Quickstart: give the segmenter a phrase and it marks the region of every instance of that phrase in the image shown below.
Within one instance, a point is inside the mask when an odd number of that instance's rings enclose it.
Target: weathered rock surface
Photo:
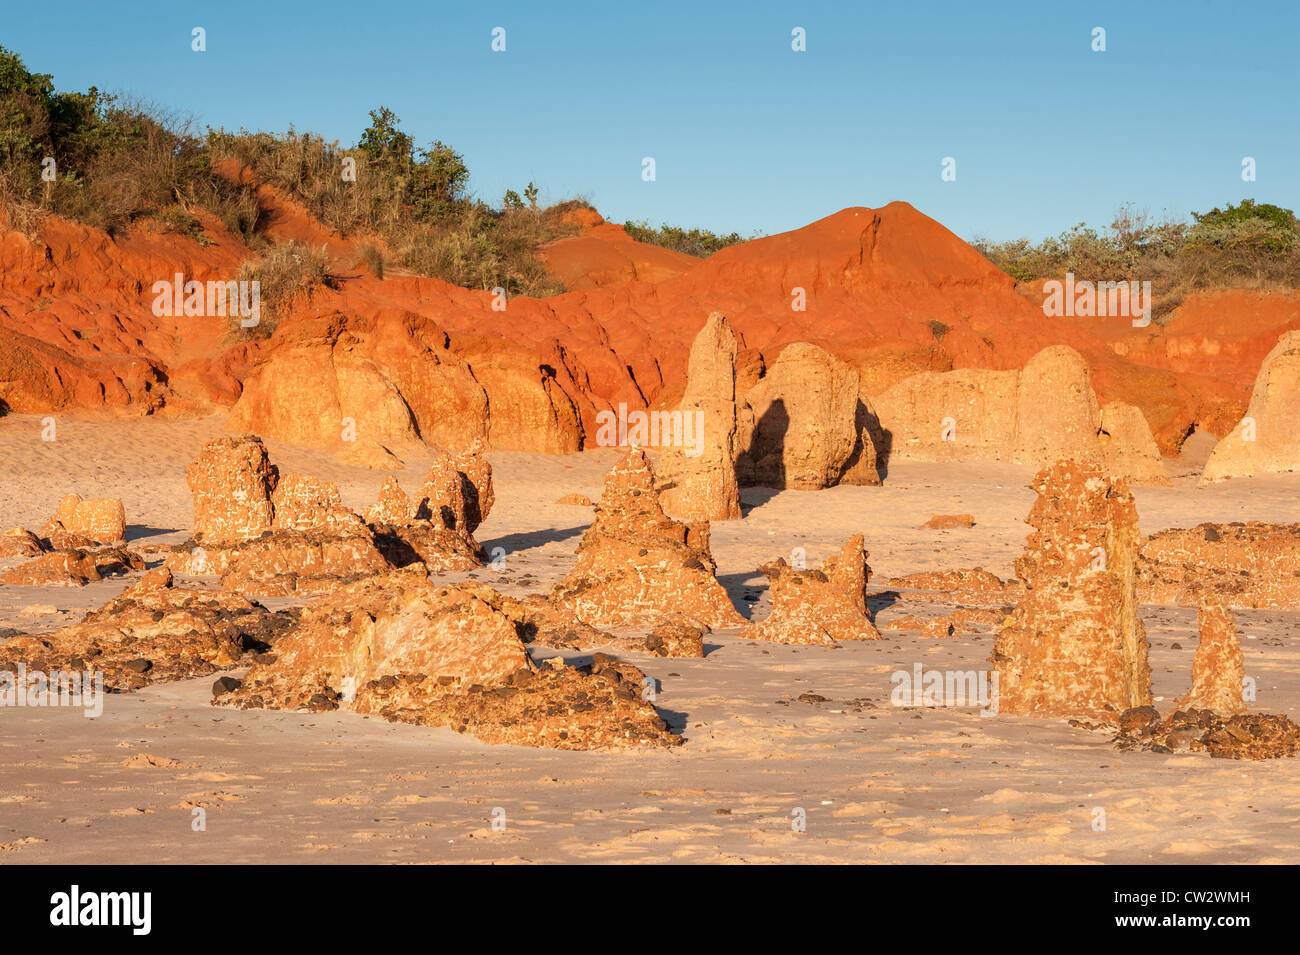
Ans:
[[[655,475],[644,450],[634,449],[609,471],[594,520],[579,545],[575,567],[550,593],[551,604],[596,627],[622,627],[649,626],[677,613],[706,628],[742,627],[745,623],[714,576],[715,566],[709,548],[709,525],[703,522],[684,524],[665,516],[655,489]]]
[[[1206,597],[1220,597],[1231,606],[1249,608],[1300,607],[1300,524],[1276,524],[1251,522],[1227,524],[1205,523],[1189,529],[1173,529],[1153,534],[1144,541],[1140,550],[1138,592],[1140,600],[1147,603],[1197,605]]]
[[[54,518],[42,533],[43,537],[50,537],[61,531],[69,533],[99,544],[110,544],[122,541],[125,536],[125,511],[120,499],[83,499],[74,493],[64,497]]]
[[[888,586],[908,590],[926,591],[925,595],[899,594],[899,600],[923,599],[929,601],[934,599],[979,607],[1002,607],[1017,600],[1023,589],[1019,581],[1004,581],[980,567],[975,568],[926,571],[889,579]]]
[[[716,521],[740,518],[741,512],[735,460],[736,420],[736,370],[737,340],[734,332],[722,313],[712,312],[691,347],[685,391],[678,407],[683,420],[682,431],[694,437],[694,447],[661,446],[659,463],[660,499],[666,512],[684,521]]]
[[[999,714],[1110,718],[1151,701],[1147,638],[1137,612],[1136,561],[1139,543],[1136,506],[1125,482],[1108,478],[1099,465],[1064,460],[1037,473],[1032,486],[1039,496],[1027,520],[1034,529],[1015,569],[1026,590],[996,641],[991,661],[999,676]]]
[[[1300,331],[1288,331],[1283,334],[1264,360],[1256,379],[1245,416],[1215,448],[1203,471],[1202,482],[1208,483],[1233,478],[1300,469],[1300,430],[1295,426],[1300,417]]]
[[[1244,714],[1247,709],[1244,697],[1244,662],[1232,613],[1223,600],[1211,599],[1202,602],[1198,612],[1200,638],[1194,658],[1191,690],[1178,704],[1182,710],[1205,709],[1224,716]]]
[[[1300,748],[1300,727],[1284,716],[1267,714],[1225,715],[1206,709],[1178,710],[1162,720],[1152,706],[1146,706],[1121,715],[1119,732],[1113,741],[1119,750],[1144,750],[1160,753],[1187,752],[1206,752],[1217,758],[1244,759],[1266,759],[1295,755]]]
[[[24,662],[29,670],[54,671],[103,671],[105,689],[118,691],[134,689],[151,683],[199,676],[237,665],[245,653],[267,650],[293,622],[296,612],[274,613],[235,594],[173,587],[169,574],[153,572],[81,621],[48,634],[15,636],[0,647],[0,670],[13,670],[17,663]]]
[[[969,514],[959,514],[957,515],[934,515],[921,525],[920,529],[938,530],[973,527],[975,522],[973,516]]]
[[[195,536],[201,543],[218,545],[238,543],[255,538],[273,529],[273,508],[271,496],[279,480],[278,471],[270,462],[260,438],[246,434],[235,437],[220,437],[208,442],[200,454],[187,468],[187,482],[193,495]]]
[[[121,548],[101,548],[92,550],[73,549],[48,552],[10,570],[0,577],[0,583],[15,586],[84,586],[89,582],[144,569],[145,563],[138,554]]]
[[[772,598],[772,611],[763,621],[752,624],[741,633],[743,638],[768,640],[788,644],[815,644],[830,645],[843,640],[880,639],[880,634],[867,616],[864,587],[869,577],[862,537],[859,533],[846,543],[839,556],[825,561],[820,569],[801,570],[792,568],[782,557],[759,568],[769,580]]]
[[[776,488],[819,489],[836,485],[859,447],[863,432],[858,423],[859,381],[857,370],[815,345],[800,341],[786,346],[761,380],[744,395],[738,410],[736,473],[742,486],[758,485]]]
[[[21,527],[17,527],[0,534],[0,559],[7,559],[17,557],[33,557],[44,553],[48,548],[47,542],[33,533]]]
[[[615,678],[553,665],[537,668],[530,659],[513,620],[478,595],[486,587],[435,587],[419,573],[399,571],[353,584],[305,611],[300,626],[277,643],[274,660],[253,666],[239,687],[214,699],[217,705],[317,710],[345,707],[397,721],[450,727],[488,741],[576,749],[616,746],[671,745],[678,741],[652,707],[641,699],[640,681],[627,681],[615,666]]]
[[[874,404],[882,428],[889,436],[889,461],[1003,461],[1041,468],[1062,459],[1102,463],[1110,474],[1133,483],[1167,484],[1168,478],[1150,430],[1139,409],[1115,401],[1100,409],[1088,365],[1076,350],[1060,344],[1040,351],[1020,370],[963,370],[921,374],[903,380],[876,397]]]

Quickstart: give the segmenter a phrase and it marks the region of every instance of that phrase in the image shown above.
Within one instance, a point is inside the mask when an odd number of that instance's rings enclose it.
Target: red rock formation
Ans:
[[[0,583],[13,586],[84,586],[89,582],[144,569],[144,561],[138,554],[119,548],[104,548],[95,550],[63,549],[43,554],[7,572],[0,577]]]
[[[250,540],[273,529],[273,512],[271,496],[279,480],[278,470],[271,465],[260,439],[252,434],[236,437],[219,437],[207,443],[200,454],[187,468],[187,482],[193,496],[195,538],[206,545],[232,544]]]
[[[975,522],[971,514],[959,514],[957,515],[934,515],[919,527],[921,529],[938,530],[973,527]]]
[[[292,621],[292,614],[272,614],[260,605],[234,594],[172,587],[169,577],[153,574],[74,624],[48,634],[15,636],[0,647],[0,670],[13,671],[18,663],[48,673],[59,670],[102,671],[107,690],[130,690],[154,682],[192,678],[237,665],[245,653],[269,648]]]
[[[1099,465],[1062,461],[1039,472],[1032,485],[1039,496],[1027,520],[1034,529],[1015,568],[1026,590],[994,645],[992,661],[999,678],[998,713],[1049,716],[1084,716],[1113,719],[1128,709],[1151,703],[1147,637],[1137,613],[1136,562],[1139,541],[1135,503],[1124,481],[1108,479]]]
[[[714,576],[715,566],[709,550],[709,524],[703,523],[682,524],[664,515],[655,488],[655,475],[643,449],[634,449],[609,471],[594,520],[579,545],[576,565],[550,595],[550,602],[592,626],[628,627],[652,624],[671,614],[680,614],[696,624],[712,628],[740,627],[745,623]]]

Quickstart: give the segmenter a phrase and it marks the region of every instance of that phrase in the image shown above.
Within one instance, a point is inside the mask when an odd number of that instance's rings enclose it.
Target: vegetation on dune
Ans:
[[[1300,283],[1300,222],[1291,210],[1247,199],[1238,204],[1192,214],[1192,223],[1167,219],[1159,221],[1127,204],[1119,209],[1109,227],[1100,232],[1082,224],[1036,244],[1024,239],[995,243],[977,237],[973,246],[1001,269],[1021,283],[1059,277],[1070,271],[1080,280],[1151,280],[1157,320],[1167,315],[1192,291],[1214,288],[1296,288]]]
[[[646,220],[625,222],[624,228],[635,240],[656,245],[697,257],[706,257],[721,249],[748,241],[759,236],[742,237],[735,232],[721,236],[707,230],[682,228],[665,224],[658,227],[651,227]]]
[[[115,234],[143,217],[155,219],[163,228],[206,242],[200,212],[212,213],[252,248],[274,258],[264,266],[268,276],[288,270],[293,255],[270,249],[257,230],[261,214],[252,185],[235,183],[215,170],[227,159],[252,168],[258,181],[271,184],[299,201],[324,224],[344,234],[370,238],[362,250],[362,264],[377,277],[396,267],[476,289],[504,288],[508,294],[547,295],[564,290],[546,274],[537,252],[545,242],[578,231],[565,213],[588,203],[574,199],[543,207],[535,184],[507,192],[498,208],[469,195],[470,173],[461,155],[441,141],[419,149],[390,109],[377,108],[355,146],[346,149],[310,133],[195,132],[192,125],[144,104],[122,102],[93,88],[84,93],[57,93],[51,76],[27,71],[20,57],[0,46],[0,206],[13,226],[32,232],[41,214],[50,211]]]

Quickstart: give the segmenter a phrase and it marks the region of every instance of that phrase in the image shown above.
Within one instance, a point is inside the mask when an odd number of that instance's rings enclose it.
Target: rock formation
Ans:
[[[1115,718],[1126,710],[1151,703],[1147,639],[1137,612],[1136,560],[1139,543],[1136,506],[1124,481],[1108,479],[1099,465],[1062,461],[1039,472],[1032,483],[1038,497],[1026,521],[1034,528],[1015,569],[1026,590],[996,641],[991,662],[999,676],[999,714]]]
[[[324,593],[348,581],[419,562],[432,572],[479,567],[482,550],[471,534],[491,508],[493,497],[490,464],[473,451],[457,456],[440,450],[415,501],[409,499],[394,477],[387,478],[375,507],[369,510],[370,524],[343,504],[336,484],[292,473],[281,478],[256,437],[219,438],[209,443],[187,472],[195,503],[196,531],[193,539],[175,550],[167,565],[177,573],[222,575],[222,587],[257,596]]]
[[[863,457],[860,445],[866,427],[859,417],[859,380],[857,370],[817,346],[802,341],[786,346],[763,378],[743,396],[738,412],[736,472],[741,484],[778,488],[819,489],[836,485],[854,456]],[[874,450],[867,455],[874,460]]]
[[[1139,598],[1146,603],[1197,605],[1206,597],[1218,597],[1239,608],[1300,608],[1300,524],[1276,524],[1248,522],[1228,524],[1205,523],[1190,529],[1172,529],[1153,534],[1142,543],[1139,561]]]
[[[684,521],[716,521],[740,518],[741,512],[735,462],[737,338],[722,313],[712,312],[691,347],[685,392],[678,406],[683,423],[678,433],[689,433],[696,443],[692,447],[662,446],[659,459],[660,499],[666,512]]]
[[[878,396],[874,404],[882,429],[889,434],[889,461],[1002,461],[1042,468],[1062,458],[1102,463],[1111,475],[1135,483],[1167,484],[1168,478],[1151,433],[1139,409],[1115,401],[1099,408],[1088,367],[1078,352],[1064,345],[1050,347],[1036,354],[1021,371],[965,370],[921,374],[902,380]]]
[[[261,439],[246,433],[237,437],[220,437],[208,442],[200,454],[187,468],[186,477],[193,497],[195,539],[206,546],[239,543],[256,538],[272,529],[273,511],[271,496],[279,480],[278,470],[270,463]]]
[[[15,586],[49,585],[64,586],[83,586],[90,582],[145,569],[144,560],[136,553],[120,548],[109,547],[90,550],[75,548],[45,553],[0,575],[0,583]]]
[[[63,531],[98,544],[110,544],[122,541],[125,536],[125,511],[120,499],[103,499],[85,500],[75,494],[69,494],[63,499],[55,516],[42,532],[43,537],[52,537]]]
[[[1104,466],[1108,474],[1124,478],[1131,484],[1167,486],[1170,481],[1149,426],[1141,410],[1135,406],[1111,401],[1102,407],[1098,434]]]
[[[1191,691],[1178,702],[1181,709],[1206,709],[1225,716],[1244,714],[1247,709],[1244,698],[1243,687],[1245,676],[1243,658],[1233,617],[1227,605],[1218,599],[1202,601],[1198,614],[1200,637],[1193,663],[1193,681]]]
[[[676,612],[698,625],[711,628],[739,627],[746,623],[714,576],[715,566],[709,548],[709,525],[705,522],[682,524],[666,516],[655,492],[655,475],[643,449],[634,449],[609,471],[594,519],[580,543],[575,568],[551,591],[550,602],[589,624],[598,627],[627,627],[651,625]]]
[[[97,610],[89,612],[80,622],[48,634],[14,636],[0,647],[0,670],[14,671],[18,663],[48,673],[56,671],[102,671],[106,690],[130,690],[154,682],[192,678],[237,665],[245,655],[268,650],[293,621],[294,613],[273,614],[260,605],[232,593],[175,588],[169,573],[155,571]]]
[[[679,741],[641,695],[641,680],[626,681],[619,665],[609,667],[610,674],[586,673],[560,665],[534,666],[511,618],[477,595],[486,587],[436,587],[418,573],[395,571],[385,576],[352,584],[305,611],[300,625],[276,644],[274,658],[252,667],[239,687],[216,698],[218,705],[317,710],[344,707],[396,721],[451,727],[488,741],[576,749],[616,746],[671,745]]]
[[[1257,376],[1245,416],[1215,448],[1202,473],[1202,482],[1213,482],[1233,478],[1300,469],[1300,430],[1295,426],[1300,417],[1300,331],[1287,331],[1265,358]]]
[[[1160,753],[1187,752],[1205,752],[1217,758],[1258,760],[1291,756],[1300,751],[1300,728],[1286,716],[1268,714],[1232,715],[1219,714],[1207,709],[1179,710],[1162,719],[1153,706],[1143,706],[1122,714],[1114,743],[1121,751],[1142,750]]]
[[[839,556],[824,561],[820,569],[802,570],[790,567],[782,557],[759,568],[770,581],[773,608],[767,618],[746,628],[739,636],[789,644],[833,644],[843,640],[879,639],[880,635],[868,617],[865,596],[865,585],[869,577],[862,534],[849,538]]]

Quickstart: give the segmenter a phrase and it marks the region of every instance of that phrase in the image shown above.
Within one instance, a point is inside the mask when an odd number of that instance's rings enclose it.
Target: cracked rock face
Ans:
[[[1148,642],[1137,613],[1136,558],[1139,543],[1136,506],[1125,482],[1108,478],[1099,465],[1066,460],[1040,471],[1032,484],[1039,496],[1026,521],[1034,528],[1015,569],[1026,590],[994,645],[992,663],[999,676],[999,714],[1113,718],[1124,710],[1151,704]]]
[[[655,475],[644,451],[635,448],[609,471],[594,520],[579,545],[576,565],[550,594],[551,603],[595,627],[629,627],[648,626],[678,614],[697,625],[711,629],[744,626],[745,621],[714,576],[715,566],[709,547],[709,525],[704,522],[685,524],[669,518],[662,509],[655,488]]]
[[[869,577],[862,535],[858,534],[848,540],[838,556],[824,561],[820,569],[801,570],[790,567],[782,557],[759,568],[770,581],[773,605],[768,618],[745,629],[740,636],[789,644],[832,644],[844,640],[881,639],[880,634],[868,616],[865,595],[865,585]]]
[[[273,529],[273,508],[271,496],[279,480],[278,471],[270,462],[260,438],[252,435],[218,437],[207,443],[199,455],[187,468],[187,482],[193,495],[195,536],[206,545],[219,545],[244,542]]]

